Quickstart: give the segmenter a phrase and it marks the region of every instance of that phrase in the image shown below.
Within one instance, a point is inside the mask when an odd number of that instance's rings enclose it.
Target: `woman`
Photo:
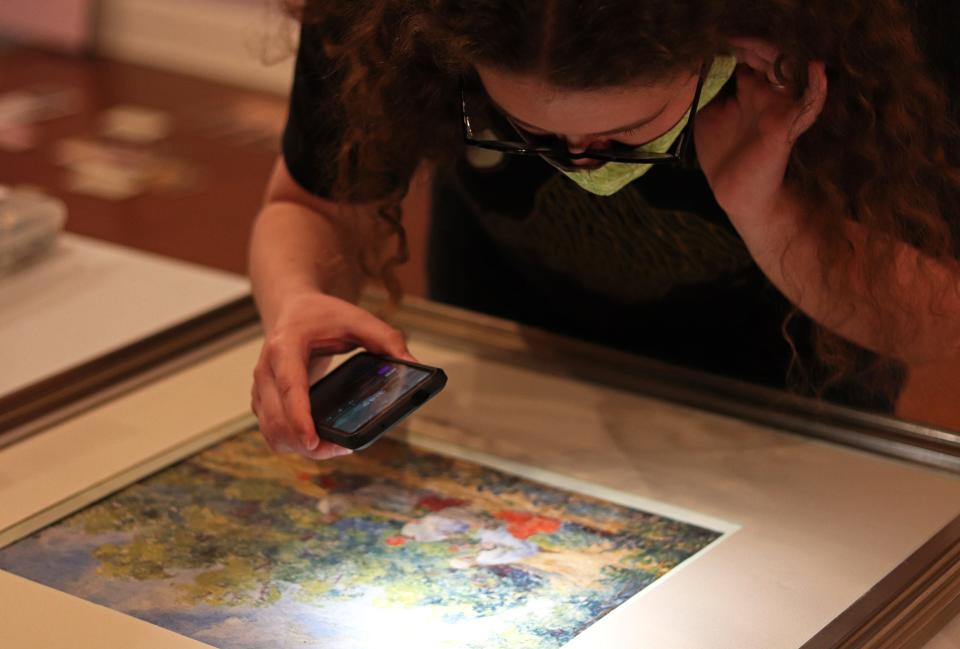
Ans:
[[[360,347],[409,359],[401,334],[353,304],[366,278],[379,277],[396,293],[391,270],[406,257],[399,203],[418,164],[429,163],[436,169],[428,271],[431,297],[734,377],[824,394],[856,405],[889,407],[904,365],[951,353],[960,345],[955,223],[960,189],[954,122],[947,116],[945,94],[915,41],[914,13],[895,0],[587,0],[368,0],[348,3],[306,2],[299,13],[304,24],[283,150],[251,239],[251,277],[268,338],[254,374],[253,405],[267,441],[276,449],[323,459],[346,451],[318,441],[308,414],[307,365],[312,355]]]

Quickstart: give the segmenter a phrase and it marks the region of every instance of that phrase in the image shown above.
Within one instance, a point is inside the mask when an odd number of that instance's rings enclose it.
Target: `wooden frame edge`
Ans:
[[[885,649],[919,647],[940,629],[960,607],[960,515],[953,520],[804,645],[800,649]]]
[[[186,443],[167,449],[144,460],[122,471],[11,526],[0,531],[0,549],[5,547],[86,507],[136,482],[195,454],[231,436],[239,433],[256,425],[256,421],[252,414],[244,414],[206,431]]]
[[[391,322],[399,327],[455,347],[481,353],[487,357],[549,373],[563,372],[580,379],[726,415],[791,432],[960,474],[960,433],[787,393],[773,389],[670,364],[493,317],[415,298],[405,300],[403,306],[390,315]],[[385,297],[376,294],[366,296],[364,304],[374,310],[385,311]]]
[[[85,363],[28,386],[0,399],[0,448],[13,443],[55,423],[129,391],[259,333],[258,315],[251,296],[245,296]]]

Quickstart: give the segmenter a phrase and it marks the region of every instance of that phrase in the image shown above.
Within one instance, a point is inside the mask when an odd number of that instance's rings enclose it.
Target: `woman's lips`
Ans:
[[[586,158],[582,158],[580,159],[575,159],[571,160],[571,165],[576,168],[582,170],[592,170],[600,167],[604,165],[603,161]]]

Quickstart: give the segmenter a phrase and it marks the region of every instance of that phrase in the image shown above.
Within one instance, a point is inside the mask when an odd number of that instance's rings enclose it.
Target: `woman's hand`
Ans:
[[[285,300],[266,338],[254,372],[251,407],[258,418],[262,435],[275,452],[294,452],[315,459],[326,459],[350,453],[348,449],[318,439],[310,412],[308,371],[312,359],[319,356],[324,368],[330,361],[324,355],[347,352],[357,347],[363,347],[373,352],[413,361],[401,333],[363,309],[343,300],[315,291],[295,294]]]
[[[823,62],[809,63],[807,87],[799,100],[792,96],[778,81],[776,67],[780,52],[769,43],[753,39],[737,39],[732,42],[739,63],[736,74],[736,94],[727,98],[719,98],[698,113],[695,128],[695,137],[698,159],[718,202],[736,224],[739,219],[763,219],[771,217],[781,195],[783,180],[792,147],[799,136],[815,122],[822,110],[827,96],[827,80]]]

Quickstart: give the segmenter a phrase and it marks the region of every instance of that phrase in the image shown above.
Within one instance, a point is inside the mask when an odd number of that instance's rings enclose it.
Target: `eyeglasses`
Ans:
[[[685,125],[678,138],[674,152],[657,153],[643,150],[643,145],[634,146],[610,141],[610,148],[602,150],[586,150],[580,153],[573,153],[555,136],[539,136],[526,132],[505,115],[500,115],[524,141],[523,142],[478,138],[477,121],[470,117],[463,79],[460,80],[460,94],[464,143],[469,145],[513,155],[530,156],[540,156],[563,166],[570,166],[574,160],[587,159],[600,161],[645,164],[677,163],[685,167],[693,166],[691,142],[693,138],[696,112],[709,66],[705,61],[701,67],[691,107]]]

